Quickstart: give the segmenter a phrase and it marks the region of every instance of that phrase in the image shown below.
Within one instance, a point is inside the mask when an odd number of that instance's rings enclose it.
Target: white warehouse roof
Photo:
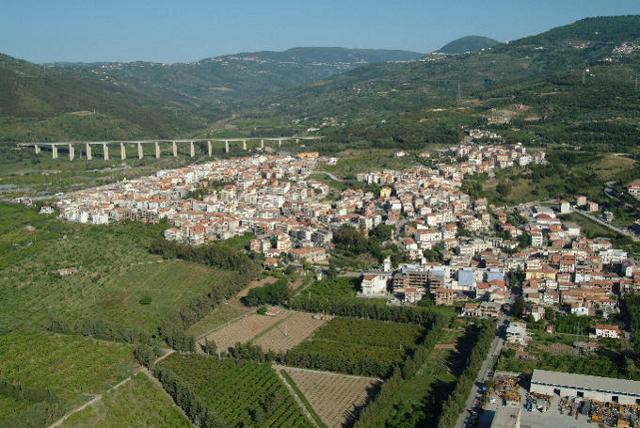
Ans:
[[[585,389],[630,395],[640,396],[640,382],[622,379],[559,372],[534,369],[531,383],[544,384],[544,385],[568,387],[578,389]]]

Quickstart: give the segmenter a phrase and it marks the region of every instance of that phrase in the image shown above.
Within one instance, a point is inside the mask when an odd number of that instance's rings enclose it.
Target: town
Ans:
[[[366,238],[387,231],[385,246],[396,251],[366,268],[339,267],[337,275],[357,277],[358,298],[383,301],[393,306],[433,304],[455,307],[461,317],[505,319],[506,315],[517,315],[504,324],[504,347],[526,347],[532,339],[520,317],[539,323],[553,313],[606,320],[620,311],[619,297],[640,287],[640,275],[628,253],[615,247],[609,238],[586,238],[577,224],[564,218],[573,211],[592,216],[600,211],[597,204],[578,194],[573,201],[544,201],[509,207],[490,206],[486,198],[473,199],[463,191],[464,178],[478,174],[494,175],[497,170],[508,168],[533,168],[546,162],[544,150],[529,153],[523,144],[508,146],[499,143],[499,135],[472,129],[461,145],[419,155],[424,164],[401,170],[386,170],[357,174],[357,184],[336,192],[321,176],[325,165],[333,165],[339,160],[320,156],[317,152],[300,152],[296,155],[258,153],[250,157],[218,160],[177,169],[159,171],[154,175],[66,194],[56,206],[63,220],[100,225],[127,219],[150,223],[169,222],[164,238],[182,245],[198,246],[247,234],[253,235],[247,250],[259,255],[266,270],[293,266],[310,268],[319,279],[333,269],[331,259],[338,245],[335,238],[346,230]],[[617,324],[601,322],[589,334],[595,338],[621,338],[623,333]],[[495,406],[495,425],[505,418],[520,418],[521,411]],[[531,394],[517,399],[517,403],[527,403],[543,389],[532,385]],[[514,393],[490,391],[498,396],[514,397]],[[467,423],[475,423],[477,412],[472,410]],[[53,208],[45,205],[40,212],[51,213]],[[407,156],[402,150],[395,157]]]

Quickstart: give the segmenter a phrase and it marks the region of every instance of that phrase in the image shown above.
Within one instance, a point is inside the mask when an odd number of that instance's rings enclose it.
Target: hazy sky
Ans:
[[[640,0],[387,0],[174,0],[0,0],[0,52],[35,62],[70,61],[114,61],[147,60],[165,62],[194,61],[202,58],[224,54],[260,50],[280,50],[300,46],[332,46],[401,49],[429,52],[458,37],[474,34],[487,36],[506,41],[533,34],[589,16],[632,14],[640,14]]]

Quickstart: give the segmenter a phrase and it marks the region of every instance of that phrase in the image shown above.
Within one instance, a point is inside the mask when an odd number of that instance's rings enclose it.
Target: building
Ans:
[[[628,405],[640,404],[640,382],[634,381],[596,376],[557,372],[534,369],[531,381],[531,392],[547,395],[555,395],[589,399],[601,402],[610,402]]]
[[[527,337],[527,333],[526,324],[522,322],[510,322],[506,330],[506,338],[507,342],[512,343],[516,343],[522,345],[526,344]]]
[[[361,284],[361,296],[377,296],[386,295],[387,291],[387,286],[390,275],[386,274],[374,273],[366,273],[362,275]]]
[[[617,325],[611,324],[597,324],[595,327],[595,336],[598,338],[613,338],[617,339],[621,337],[622,333],[620,329]]]

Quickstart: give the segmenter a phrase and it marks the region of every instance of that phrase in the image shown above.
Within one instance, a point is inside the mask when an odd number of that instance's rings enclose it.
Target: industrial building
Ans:
[[[549,395],[557,394],[556,395],[588,399],[603,402],[611,402],[626,405],[640,404],[640,382],[621,379],[549,371],[536,369],[533,373],[531,381],[531,392]]]

